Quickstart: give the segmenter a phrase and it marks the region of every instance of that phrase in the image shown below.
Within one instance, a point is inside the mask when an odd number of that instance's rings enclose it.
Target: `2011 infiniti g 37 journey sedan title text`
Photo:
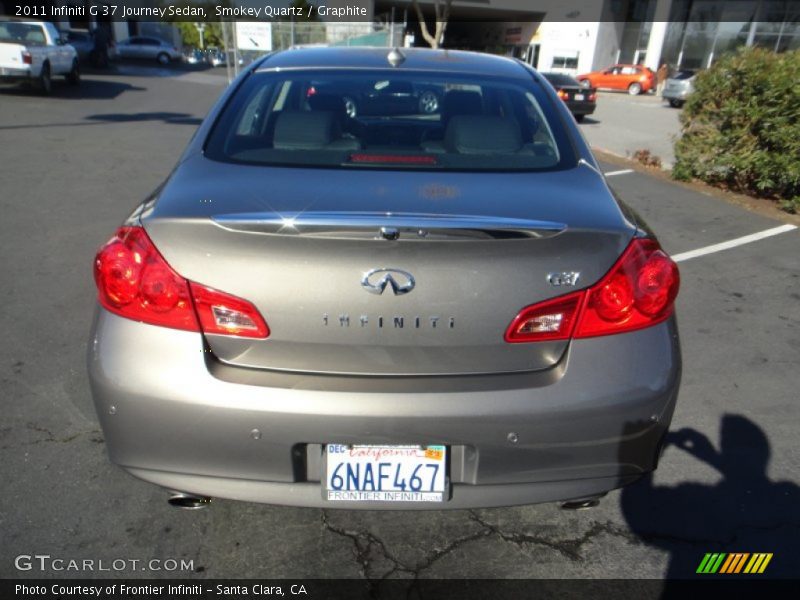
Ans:
[[[136,209],[98,253],[93,267],[100,298],[87,356],[92,389],[111,459],[135,476],[193,498],[218,497],[280,504],[356,508],[463,508],[591,498],[631,482],[655,468],[674,408],[680,379],[680,351],[673,305],[680,284],[677,268],[636,214],[614,197],[567,108],[542,76],[518,61],[486,55],[450,51],[307,48],[274,53],[248,68],[212,109],[166,182]],[[436,110],[422,110],[406,96],[410,88],[437,93]],[[369,116],[347,110],[347,100],[356,101],[372,89]]]

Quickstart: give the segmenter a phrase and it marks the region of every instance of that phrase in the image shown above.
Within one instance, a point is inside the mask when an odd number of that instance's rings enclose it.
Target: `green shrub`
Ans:
[[[746,48],[721,59],[709,69],[697,75],[694,86],[695,91],[688,99],[681,114],[682,134],[675,144],[676,162],[672,173],[677,180],[696,178],[713,185],[748,194],[777,200],[783,204],[800,196],[800,50],[779,54],[756,48]]]

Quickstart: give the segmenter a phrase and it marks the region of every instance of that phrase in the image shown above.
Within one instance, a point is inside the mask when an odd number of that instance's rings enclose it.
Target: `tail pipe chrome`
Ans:
[[[198,510],[206,507],[211,503],[211,498],[206,496],[199,496],[187,493],[175,492],[170,495],[168,502],[171,506],[184,510]]]

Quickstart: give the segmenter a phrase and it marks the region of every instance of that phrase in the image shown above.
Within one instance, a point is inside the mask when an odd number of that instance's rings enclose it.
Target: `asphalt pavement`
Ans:
[[[659,158],[664,168],[671,168],[674,163],[673,141],[680,131],[679,117],[681,110],[670,107],[661,97],[654,94],[631,96],[625,92],[603,91],[598,93],[596,112],[586,117],[580,127],[592,146],[621,157],[632,157],[636,151],[647,150],[654,156]]]
[[[216,500],[205,511],[179,511],[166,504],[166,492],[132,478],[109,463],[89,392],[84,360],[95,295],[91,266],[94,253],[131,209],[162,181],[226,81],[218,74],[129,70],[117,74],[85,76],[81,89],[59,86],[51,99],[15,90],[0,90],[0,224],[3,344],[0,348],[1,407],[0,428],[0,577],[93,576],[87,572],[18,570],[14,561],[19,555],[46,554],[67,559],[126,560],[172,559],[189,561],[185,571],[142,570],[141,564],[95,575],[127,577],[342,577],[380,580],[385,577],[610,578],[691,577],[706,552],[772,552],[769,575],[797,575],[800,555],[798,413],[798,358],[800,354],[800,234],[796,229],[680,262],[682,287],[677,307],[684,352],[683,383],[667,449],[656,475],[606,497],[596,509],[570,513],[553,504],[486,510],[426,512],[361,512],[291,508]],[[612,175],[608,180],[621,197],[645,217],[669,252],[679,254],[778,227],[783,223],[665,179],[634,171]],[[603,164],[606,172],[625,171],[620,165]]]

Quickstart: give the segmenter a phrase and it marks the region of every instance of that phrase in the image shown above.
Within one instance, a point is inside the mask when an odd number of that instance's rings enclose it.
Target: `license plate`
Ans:
[[[584,94],[576,94],[575,93],[574,98],[576,101],[583,101],[585,97],[584,98]]]
[[[437,445],[427,446],[410,445],[406,446],[346,445],[328,444],[326,448],[326,482],[325,497],[330,501],[430,502],[443,502],[446,488],[446,447]]]

